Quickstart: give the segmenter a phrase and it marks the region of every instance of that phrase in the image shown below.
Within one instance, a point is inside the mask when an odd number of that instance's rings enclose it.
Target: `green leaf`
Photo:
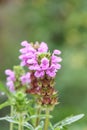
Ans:
[[[50,129],[53,130],[54,130],[54,128],[51,122],[50,123]]]
[[[60,130],[60,128],[56,127],[58,128],[54,128],[54,130]]]
[[[63,130],[67,130],[69,129],[65,126],[63,126]]]
[[[13,117],[5,116],[7,117],[4,117],[0,118],[0,120],[5,120],[9,122],[11,122],[15,124],[19,124],[19,121],[17,120]],[[24,126],[30,129],[30,130],[34,130],[33,126],[30,124],[26,122],[24,122]]]
[[[33,101],[31,99],[29,103],[31,104],[29,105],[28,106],[28,112],[27,116],[26,121],[29,121],[31,116],[34,115],[35,115],[35,110],[33,106],[32,108],[32,105]],[[32,118],[31,120],[32,124],[35,124],[35,120],[36,122],[35,118]]]
[[[10,93],[7,87],[1,82],[0,83],[0,90],[1,92],[5,92],[6,95],[7,93],[8,97]]]
[[[54,127],[55,128],[59,127],[61,129],[65,126],[77,121],[85,116],[83,115],[85,114],[79,114],[79,115],[68,117],[61,121],[55,124]]]
[[[4,108],[5,107],[10,105],[9,101],[5,101],[4,103],[0,104],[0,109]]]
[[[5,85],[4,84],[0,82],[0,91],[4,92],[8,91],[5,89],[7,89]]]
[[[35,129],[36,130],[42,130],[43,126],[42,128],[39,124]]]
[[[18,121],[15,120],[14,117],[11,117],[8,116],[0,118],[0,120],[5,120],[9,122],[16,123],[14,124],[19,124]]]
[[[36,130],[34,128],[30,123],[26,122],[24,124],[25,127],[29,128],[29,130]]]
[[[40,117],[41,119],[45,119],[47,115],[45,114],[41,114],[39,115],[32,115],[30,118],[30,119]],[[52,118],[51,114],[50,116],[49,114],[49,118]]]

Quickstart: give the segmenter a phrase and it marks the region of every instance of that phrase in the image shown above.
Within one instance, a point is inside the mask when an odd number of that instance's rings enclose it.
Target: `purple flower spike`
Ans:
[[[45,42],[41,42],[39,45],[39,43],[31,44],[26,41],[25,41],[20,44],[25,47],[20,50],[21,54],[19,57],[19,58],[21,61],[21,65],[23,66],[27,66],[31,72],[34,71],[34,74],[36,78],[40,78],[44,76],[46,74],[50,77],[55,77],[57,72],[61,67],[61,65],[59,64],[62,60],[62,58],[58,56],[59,54],[60,56],[61,52],[60,50],[54,50],[52,54],[49,52],[48,51],[48,47],[46,43]],[[40,56],[42,57],[39,57]]]
[[[49,66],[49,61],[45,56],[41,61],[41,65],[39,66],[43,69],[41,70],[47,70]]]

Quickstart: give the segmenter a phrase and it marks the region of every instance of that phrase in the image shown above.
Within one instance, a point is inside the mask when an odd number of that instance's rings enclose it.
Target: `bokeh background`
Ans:
[[[77,114],[84,113],[85,117],[81,120],[75,123],[69,127],[69,130],[87,130],[87,74],[87,0],[0,0],[0,80],[5,83],[5,79],[4,70],[8,68],[12,68],[13,65],[17,65],[20,63],[18,59],[20,46],[21,41],[25,40],[34,42],[37,41],[41,42],[42,41],[48,43],[49,48],[51,51],[56,48],[56,49],[60,49],[62,51],[62,55],[61,55],[63,59],[62,65],[62,69],[58,72],[56,80],[56,87],[59,92],[59,101],[61,103],[57,106],[52,114],[54,118],[52,121],[53,123],[63,119],[64,117]],[[8,123],[6,122],[0,121],[0,130],[8,130]],[[1,117],[9,113],[9,108],[5,108],[1,110],[0,111],[0,117]],[[0,96],[0,103],[4,101],[5,100],[5,96]]]

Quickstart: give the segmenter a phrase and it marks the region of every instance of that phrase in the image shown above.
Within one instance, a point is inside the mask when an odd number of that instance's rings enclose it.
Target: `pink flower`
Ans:
[[[50,77],[55,77],[56,75],[56,69],[54,65],[52,65],[46,72],[46,74]]]
[[[6,84],[10,91],[13,92],[14,92],[14,85],[13,81],[8,81]]]
[[[25,47],[29,46],[29,43],[27,41],[25,41],[21,42],[22,47],[23,46],[27,46]]]
[[[61,65],[57,63],[58,64],[51,64],[55,66],[56,71],[57,73],[57,70],[61,69]]]
[[[29,53],[27,52],[32,52],[33,53],[37,51],[29,44],[30,45],[26,47],[19,50],[22,54]]]
[[[19,58],[21,61],[21,65],[24,66],[29,66],[30,64],[34,64],[32,62],[36,60],[34,60],[36,57],[36,51],[32,46],[32,45],[25,41],[25,42],[22,43],[23,46],[26,46],[24,48],[20,49],[21,55],[20,54]]]
[[[41,61],[40,68],[41,66],[42,70],[47,70],[49,66],[49,61],[45,56]]]
[[[59,50],[55,50],[54,49],[53,54],[60,55],[61,53],[61,51]]]
[[[57,63],[62,61],[62,58],[54,55],[52,55],[51,60],[52,63]]]
[[[40,53],[47,52],[48,51],[48,47],[46,43],[42,42],[41,43],[39,49],[38,47],[38,52],[42,52]]]
[[[27,62],[27,63],[31,65],[32,64],[38,63],[37,62],[33,57],[32,59],[28,59]]]
[[[15,80],[15,75],[13,71],[9,69],[7,69],[6,71],[5,69],[5,74],[8,75],[7,81],[8,80],[16,81]]]
[[[30,81],[30,73],[29,72],[24,75],[20,77],[21,83],[22,81],[22,85],[26,85],[26,84],[30,83],[31,79]]]
[[[28,67],[30,71],[31,70],[40,70],[40,66],[36,63],[32,65],[31,65]]]
[[[42,78],[44,76],[45,72],[43,71],[37,71],[34,73],[35,77],[40,78]]]
[[[26,64],[26,62],[25,61],[21,61],[20,66],[25,66]]]

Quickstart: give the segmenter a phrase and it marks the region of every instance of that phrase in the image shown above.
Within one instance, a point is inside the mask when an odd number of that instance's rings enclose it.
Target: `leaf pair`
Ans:
[[[79,114],[79,115],[68,117],[63,120],[59,122],[54,125],[53,126],[50,122],[50,130],[60,130],[64,128],[64,127],[73,123],[74,122],[75,122],[84,117],[84,114]],[[40,121],[40,124],[35,128],[29,123],[28,122],[24,122],[24,126],[28,128],[30,130],[43,130],[44,124],[43,120],[41,123]],[[12,117],[7,116],[5,117],[0,118],[0,120],[7,120],[5,121],[11,122],[15,124],[19,124],[20,123],[16,120],[14,119],[16,118]]]

